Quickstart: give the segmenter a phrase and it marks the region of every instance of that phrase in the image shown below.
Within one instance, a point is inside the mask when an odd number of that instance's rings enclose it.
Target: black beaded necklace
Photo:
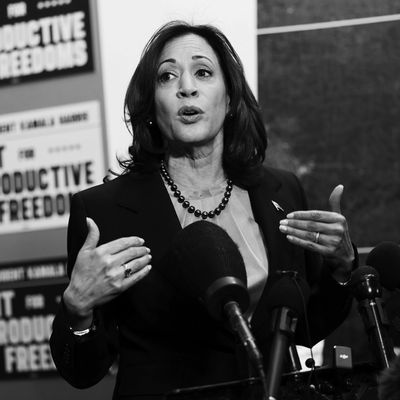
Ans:
[[[204,219],[213,218],[221,213],[226,207],[229,201],[233,187],[232,181],[229,179],[227,179],[227,185],[222,199],[220,203],[214,210],[208,211],[202,211],[198,209],[191,205],[189,201],[185,199],[181,192],[170,176],[165,165],[164,161],[161,161],[160,170],[162,176],[173,193],[174,196],[181,205],[185,209],[196,217]]]

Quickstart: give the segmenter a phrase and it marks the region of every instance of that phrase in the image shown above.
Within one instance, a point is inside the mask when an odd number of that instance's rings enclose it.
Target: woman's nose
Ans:
[[[197,96],[198,92],[195,81],[194,81],[193,77],[192,77],[185,74],[181,77],[179,84],[180,83],[177,93],[178,98],[182,98],[189,97]]]

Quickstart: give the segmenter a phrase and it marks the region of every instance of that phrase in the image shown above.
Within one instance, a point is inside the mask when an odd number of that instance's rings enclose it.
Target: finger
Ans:
[[[304,231],[319,232],[324,232],[330,229],[331,225],[324,222],[319,222],[307,220],[289,219],[282,219],[280,223],[279,229],[285,233],[291,229],[289,228],[296,228]]]
[[[131,260],[139,259],[144,256],[149,255],[150,255],[150,249],[146,247],[142,246],[131,246],[126,249],[121,251],[115,255],[113,257],[113,264],[116,265],[128,264]]]
[[[147,265],[145,266],[139,270],[133,273],[128,277],[123,279],[123,282],[122,289],[125,290],[142,279],[146,276],[147,276],[150,271],[152,267],[151,265]]]
[[[98,249],[101,254],[108,254],[112,255],[117,254],[122,251],[124,251],[132,247],[142,246],[144,243],[144,239],[136,236],[129,237],[125,237],[119,238],[101,245]]]
[[[143,256],[135,259],[122,262],[118,268],[120,268],[120,274],[125,277],[126,272],[124,271],[129,270],[131,274],[132,273],[136,272],[143,268],[150,263],[152,258],[151,254],[147,254]]]
[[[88,233],[85,241],[82,247],[82,249],[89,250],[96,248],[97,244],[99,240],[100,234],[97,224],[91,218],[87,217],[86,220],[88,231]]]
[[[326,211],[318,210],[307,210],[305,211],[296,211],[289,214],[285,217],[289,220],[300,220],[313,221],[327,223],[338,222],[338,214],[335,212]]]
[[[321,245],[320,240],[318,244],[313,241],[305,240],[288,234],[287,238],[290,242],[301,247],[318,253],[324,256],[325,256],[329,255],[331,250],[327,247],[323,245]]]
[[[325,233],[331,235],[338,235],[340,236],[343,232],[343,226],[344,216],[338,215],[336,221],[328,223],[329,222],[319,222],[307,220],[291,219],[285,219],[281,220],[279,228],[281,232],[290,234],[292,228],[295,228],[304,231],[312,232],[314,235],[316,232]]]
[[[344,185],[337,185],[333,190],[329,198],[329,204],[332,211],[341,214],[341,200],[343,193],[344,189]]]
[[[279,228],[281,232],[287,235],[295,237],[305,241],[314,242],[316,241],[316,237],[317,233],[314,231],[312,231],[297,229],[283,225],[282,224]],[[318,236],[320,237],[321,235],[320,233]]]
[[[336,248],[340,240],[338,236],[334,236],[331,234],[326,234],[319,231],[308,231],[295,229],[288,227],[280,226],[280,231],[286,235],[295,238],[299,239],[304,242],[309,242],[317,244],[321,246],[325,246],[332,250]]]

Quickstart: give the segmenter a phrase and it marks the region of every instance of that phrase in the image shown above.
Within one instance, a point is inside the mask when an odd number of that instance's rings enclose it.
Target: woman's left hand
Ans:
[[[340,203],[344,188],[343,185],[337,185],[331,193],[329,200],[331,211],[314,210],[306,211],[296,211],[287,215],[286,219],[281,220],[279,230],[286,235],[287,239],[292,243],[316,252],[329,259],[334,270],[332,272],[334,277],[339,281],[346,281],[349,277],[355,257],[354,252],[349,233],[346,219],[341,213]]]

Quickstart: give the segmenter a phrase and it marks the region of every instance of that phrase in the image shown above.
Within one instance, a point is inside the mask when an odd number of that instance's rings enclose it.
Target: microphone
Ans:
[[[262,376],[263,372],[263,360],[251,331],[243,315],[249,305],[249,296],[247,288],[247,276],[243,259],[237,246],[224,229],[208,221],[197,221],[184,228],[176,235],[169,253],[168,266],[172,269],[178,283],[183,292],[200,300],[205,306],[211,316],[218,320],[228,320],[233,331],[237,333],[251,361]]]
[[[393,242],[382,242],[373,249],[368,255],[366,259],[366,264],[376,269],[380,276],[382,286],[387,289],[390,290],[400,289],[400,246]]]
[[[386,327],[390,324],[383,309],[382,298],[382,288],[380,284],[380,278],[378,273],[375,268],[367,265],[356,269],[353,273],[350,284],[354,295],[358,301],[358,310],[361,316],[370,341],[373,342],[375,352],[381,368],[389,368],[391,360],[395,357],[393,346],[390,339],[387,334]]]
[[[273,335],[267,369],[267,376],[268,400],[276,400],[278,395],[285,359],[289,351],[295,332],[298,320],[304,313],[304,307],[307,302],[310,295],[310,289],[306,281],[300,277],[287,275],[280,273],[283,277],[276,281],[272,286],[268,294],[268,301],[269,307],[272,317],[272,329]]]

